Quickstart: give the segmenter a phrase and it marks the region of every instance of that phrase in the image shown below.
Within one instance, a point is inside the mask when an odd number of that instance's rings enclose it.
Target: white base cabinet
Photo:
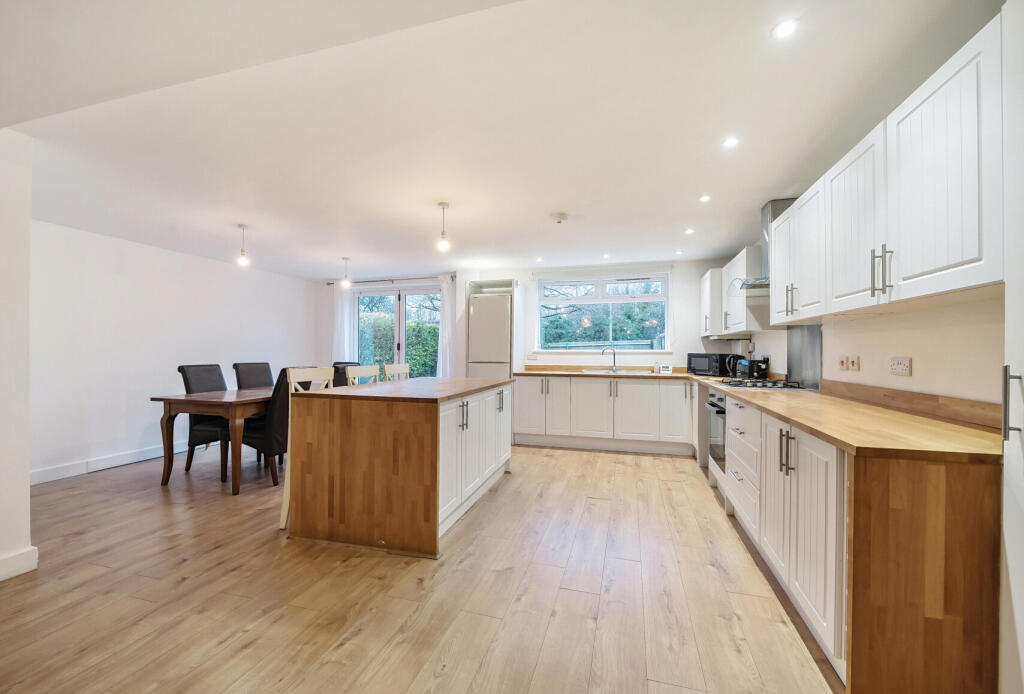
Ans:
[[[597,439],[693,445],[694,403],[695,384],[686,379],[671,379],[615,377],[525,376],[516,378],[514,435],[534,443],[548,436],[550,445],[572,445],[584,439]],[[663,452],[672,451],[671,447],[663,447]]]
[[[442,403],[439,412],[439,475],[438,484],[439,502],[438,506],[442,532],[463,512],[492,484],[511,455],[511,386],[505,386]]]

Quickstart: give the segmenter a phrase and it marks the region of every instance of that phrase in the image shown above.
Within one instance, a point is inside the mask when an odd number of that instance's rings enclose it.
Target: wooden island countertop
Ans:
[[[423,377],[396,381],[336,387],[315,391],[296,393],[293,397],[357,399],[370,399],[384,401],[409,402],[432,402],[439,403],[475,394],[486,390],[513,383],[512,378],[454,378]]]

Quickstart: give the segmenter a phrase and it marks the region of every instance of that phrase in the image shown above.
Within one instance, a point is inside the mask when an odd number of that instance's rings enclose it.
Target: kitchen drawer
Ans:
[[[760,458],[759,451],[751,446],[744,437],[740,437],[731,427],[726,436],[726,458],[729,463],[735,466],[744,477],[748,480],[754,489],[760,490]]]
[[[751,540],[756,542],[759,535],[759,493],[751,484],[743,470],[734,465],[732,461],[727,460],[725,477],[727,482],[726,491],[734,507],[734,514],[744,528]]]
[[[726,401],[726,424],[729,431],[739,430],[744,432],[743,437],[756,451],[760,451],[760,435],[761,413],[757,408],[727,396]]]

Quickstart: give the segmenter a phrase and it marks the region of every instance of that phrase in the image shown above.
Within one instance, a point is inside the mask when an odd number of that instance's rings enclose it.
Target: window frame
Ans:
[[[642,350],[632,349],[621,349],[623,353],[638,354],[653,354],[670,353],[672,323],[671,319],[670,286],[670,272],[660,272],[641,275],[617,275],[561,278],[555,277],[537,279],[536,330],[534,351],[546,353],[587,354],[599,354],[601,349],[587,349],[571,350],[542,347],[542,318],[544,305],[565,305],[663,302],[665,307],[665,322],[664,326],[665,344],[663,349]],[[632,281],[661,282],[661,294],[608,295],[606,289],[608,284]],[[594,296],[574,297],[544,297],[545,287],[549,285],[591,285],[595,285],[595,292]]]
[[[437,283],[424,283],[420,284],[396,285],[376,285],[354,289],[351,298],[352,304],[351,323],[353,327],[358,360],[359,328],[359,299],[364,296],[395,296],[395,310],[394,363],[399,363],[407,359],[406,310],[406,295],[413,294],[441,294],[441,285]],[[441,318],[443,322],[443,308]]]

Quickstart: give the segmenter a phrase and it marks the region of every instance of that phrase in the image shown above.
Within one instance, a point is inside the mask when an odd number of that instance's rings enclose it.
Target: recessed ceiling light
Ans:
[[[610,257],[610,255],[606,253],[604,254],[603,255],[603,259],[609,259]]]
[[[739,139],[734,136],[728,136],[722,141],[722,146],[727,149],[732,149],[736,147],[739,143]]]
[[[543,258],[541,257],[537,257],[536,262],[543,262]]]
[[[683,251],[679,249],[678,248],[675,252],[676,255],[682,255],[683,253]]]
[[[700,197],[699,200],[701,203],[705,203],[710,202],[711,198],[710,196],[705,194]]]
[[[777,39],[784,39],[792,35],[796,30],[798,26],[797,20],[789,19],[791,20],[785,20],[776,25],[772,31],[772,35]]]
[[[694,229],[692,228],[686,228],[684,233],[687,235],[691,235],[694,233]]]

